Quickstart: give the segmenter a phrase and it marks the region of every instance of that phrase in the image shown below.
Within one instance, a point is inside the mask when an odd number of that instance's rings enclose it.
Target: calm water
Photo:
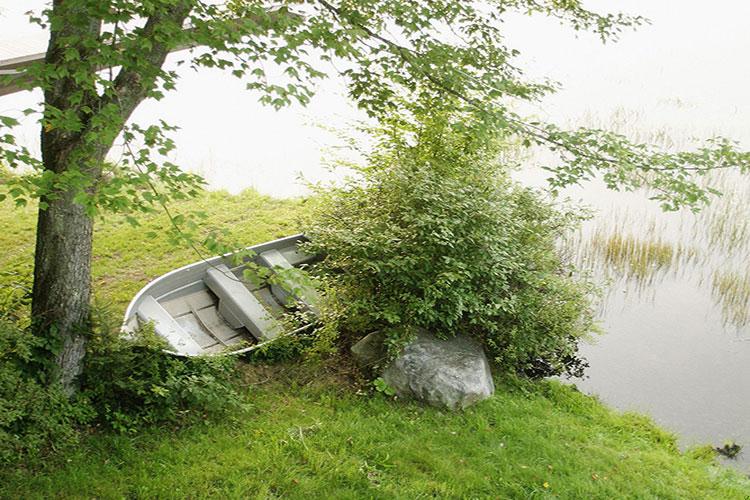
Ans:
[[[595,184],[566,193],[596,208],[598,214],[563,246],[581,269],[589,269],[606,287],[599,313],[605,334],[581,349],[590,362],[587,379],[576,382],[577,386],[619,409],[645,412],[681,437],[682,445],[735,441],[749,449],[731,464],[750,472],[750,289],[750,179],[724,174],[711,178],[726,194],[698,216],[685,212],[664,214],[642,193],[612,193]],[[534,68],[565,82],[568,89],[537,110],[540,115],[558,122],[610,128],[638,140],[651,141],[671,150],[690,147],[694,139],[719,134],[733,138],[750,148],[750,64],[737,58],[750,44],[735,16],[747,17],[750,6],[739,2],[716,2],[708,9],[700,9],[697,2],[664,2],[657,5],[628,1],[628,7],[651,17],[655,24],[640,33],[626,35],[617,47],[598,47],[582,39],[585,56],[569,61],[575,42],[566,39],[534,38],[529,45],[535,52],[529,59]],[[637,252],[612,253],[627,240],[633,249],[657,248],[657,258],[644,264]],[[541,185],[542,174],[531,167],[520,175],[531,184]],[[553,48],[558,57],[548,58],[538,44]],[[543,153],[534,160],[552,162]],[[554,30],[548,36],[560,36]]]
[[[598,209],[597,216],[563,244],[566,251],[582,269],[590,269],[601,282],[608,283],[600,308],[605,335],[583,349],[591,364],[587,378],[576,383],[618,409],[643,411],[681,436],[683,444],[736,442],[749,448],[737,465],[750,471],[750,329],[745,291],[750,290],[750,210],[750,180],[728,176],[713,179],[730,193],[699,216],[688,213],[664,214],[641,193],[612,193],[594,184],[566,193]],[[710,3],[680,0],[587,1],[591,7],[645,14],[654,24],[623,36],[618,44],[602,46],[595,37],[581,33],[577,39],[553,20],[513,18],[506,25],[508,40],[523,51],[522,65],[534,76],[548,76],[564,84],[564,90],[543,102],[523,110],[564,125],[578,124],[613,128],[637,140],[654,141],[668,149],[691,147],[693,138],[719,134],[734,138],[750,149],[750,39],[746,27],[750,6],[745,0],[718,0]],[[184,79],[179,91],[159,103],[146,103],[133,119],[144,124],[159,118],[181,125],[173,160],[206,176],[211,186],[236,192],[249,186],[280,197],[305,193],[297,179],[299,172],[312,181],[337,178],[324,165],[337,141],[333,135],[316,124],[342,129],[360,116],[344,98],[345,87],[337,79],[325,83],[310,107],[273,111],[256,105],[256,97],[243,91],[240,83],[219,72],[194,73],[180,69]],[[44,48],[44,36],[26,28],[21,15],[33,2],[0,1],[0,58]],[[40,100],[35,92],[0,99],[0,113],[22,109]],[[543,174],[531,166],[519,175],[527,182],[543,186]],[[31,148],[38,147],[36,127],[29,126],[21,133]],[[632,249],[655,248],[654,261],[640,261]],[[530,165],[555,161],[541,153],[530,159]],[[631,242],[631,251],[616,252],[618,243]]]

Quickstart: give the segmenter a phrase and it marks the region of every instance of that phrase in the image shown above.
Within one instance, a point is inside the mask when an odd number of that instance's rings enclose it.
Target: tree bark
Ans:
[[[60,382],[67,395],[73,394],[76,388],[75,379],[81,372],[90,315],[90,280],[93,220],[85,213],[84,207],[74,202],[70,193],[55,200],[41,200],[49,204],[46,209],[40,209],[38,215],[32,309],[35,331],[54,337],[50,340],[56,341],[56,371],[51,378]]]
[[[81,372],[90,317],[90,279],[93,221],[86,212],[85,207],[75,202],[76,188],[63,186],[41,196],[36,237],[34,280],[32,295],[32,327],[35,334],[47,339],[50,366],[49,381],[54,384],[59,382],[69,396],[76,390],[76,378]],[[56,174],[62,174],[74,169],[90,175],[95,181],[104,154],[86,157],[91,148],[82,145],[83,135],[80,129],[54,126],[51,120],[54,112],[69,112],[85,126],[90,112],[83,111],[96,102],[97,94],[93,80],[82,82],[69,74],[50,81],[44,88],[45,106],[45,124],[41,132],[42,159],[46,170]],[[49,42],[44,62],[51,68],[64,67],[66,49],[77,49],[83,62],[92,49],[88,44],[98,36],[102,21],[89,15],[82,4],[54,0]]]

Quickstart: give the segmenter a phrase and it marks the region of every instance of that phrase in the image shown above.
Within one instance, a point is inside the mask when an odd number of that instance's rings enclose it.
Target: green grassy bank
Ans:
[[[91,431],[75,450],[58,453],[33,466],[0,470],[0,498],[60,497],[65,498],[361,498],[750,498],[750,483],[735,472],[713,466],[708,459],[678,452],[674,438],[641,416],[617,414],[571,388],[553,382],[533,383],[499,378],[496,397],[456,415],[406,402],[391,400],[358,383],[345,366],[301,367],[295,363],[270,366],[250,362],[242,363],[242,389],[251,410],[226,421],[198,423],[182,429],[154,428],[133,436]],[[119,314],[133,294],[150,279],[180,265],[197,260],[193,250],[172,248],[164,238],[148,238],[145,233],[165,222],[154,216],[138,229],[113,218],[99,225],[96,236],[94,274],[97,299]],[[249,192],[235,197],[215,192],[183,205],[182,210],[201,208],[208,213],[208,224],[231,229],[234,237],[250,244],[296,232],[295,216],[305,208],[299,201],[277,201]],[[34,208],[15,210],[6,202],[0,214],[0,268],[4,285],[30,269],[33,246]]]

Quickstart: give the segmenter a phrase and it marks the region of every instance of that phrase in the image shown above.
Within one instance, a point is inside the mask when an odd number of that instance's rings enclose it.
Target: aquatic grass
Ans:
[[[750,219],[748,203],[750,199],[750,180],[728,171],[716,171],[706,176],[704,182],[719,189],[722,193],[713,203],[697,214],[686,210],[673,214],[655,214],[644,207],[619,206],[594,218],[586,231],[580,231],[562,246],[573,255],[577,266],[583,269],[595,270],[602,279],[622,278],[633,285],[641,298],[654,297],[660,278],[679,275],[699,283],[709,282],[713,301],[719,307],[725,325],[742,328],[750,324],[750,276],[726,270],[727,266],[743,266],[748,260],[750,249]],[[601,309],[606,312],[606,302]]]
[[[624,272],[630,277],[640,280],[645,280],[652,277],[661,270],[669,267],[674,261],[680,251],[679,247],[675,248],[672,244],[657,239],[651,240],[644,240],[631,235],[616,233],[607,237],[595,236],[591,242],[594,249],[600,254],[607,263]]]
[[[687,264],[697,260],[701,254],[698,248],[674,238],[661,221],[654,217],[641,216],[640,221],[627,212],[623,215],[619,213],[607,219],[595,218],[587,227],[566,239],[561,246],[564,254],[570,255],[578,268],[594,270],[603,279],[623,277],[627,280],[639,282],[653,283],[655,278],[668,272],[676,272]]]
[[[726,322],[738,328],[742,328],[750,323],[750,274],[733,271],[718,270],[714,273],[712,281],[712,291],[721,308],[723,316]]]
[[[750,178],[729,170],[717,170],[704,175],[700,181],[703,186],[718,189],[722,194],[712,199],[711,203],[698,213],[682,210],[675,213],[662,213],[656,207],[626,194],[610,194],[595,203],[602,210],[577,234],[569,237],[560,247],[571,255],[579,268],[592,270],[603,279],[622,278],[637,285],[639,294],[645,292],[645,287],[657,287],[659,278],[680,275],[698,282],[710,281],[715,268],[726,263],[740,265],[748,261],[750,253]],[[644,111],[621,107],[616,107],[608,117],[589,113],[584,116],[583,123],[591,127],[608,129],[625,135],[634,140],[649,142],[667,150],[672,148],[689,149],[695,136],[706,135],[683,125],[668,126],[648,123]],[[684,110],[690,105],[679,98],[661,100],[657,105]],[[638,195],[649,196],[648,190],[639,190]]]
[[[750,249],[750,208],[748,204],[750,200],[750,180],[732,172],[722,171],[709,174],[704,181],[707,185],[711,185],[721,191],[722,195],[714,200],[710,207],[703,211],[696,220],[694,227],[697,238],[704,239],[709,246],[716,247],[725,255],[724,259],[730,258],[735,254],[743,260],[747,260],[747,254]]]
[[[710,244],[720,246],[729,251],[740,251],[746,249],[750,240],[750,222],[746,219],[748,207],[741,208],[735,205],[728,210],[720,211],[722,210],[711,211],[709,218],[709,226],[707,230]]]

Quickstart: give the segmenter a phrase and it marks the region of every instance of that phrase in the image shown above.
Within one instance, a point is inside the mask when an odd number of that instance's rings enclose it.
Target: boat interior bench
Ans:
[[[233,328],[245,327],[258,341],[265,341],[277,337],[282,331],[281,325],[270,315],[259,301],[231,271],[226,265],[222,264],[207,270],[204,282],[208,287],[219,299],[219,312]]]
[[[155,333],[168,341],[172,348],[191,356],[200,354],[203,349],[175,320],[151,295],[145,296],[136,313],[140,320],[145,322],[152,321],[154,326]]]
[[[291,276],[282,279],[281,287],[278,283],[271,286],[272,292],[282,304],[287,305],[292,301],[298,302],[305,308],[317,315],[319,298],[316,290],[308,285],[300,283]],[[263,265],[272,269],[282,270],[291,269],[294,267],[279,250],[273,249],[261,253],[259,256],[260,261]]]

